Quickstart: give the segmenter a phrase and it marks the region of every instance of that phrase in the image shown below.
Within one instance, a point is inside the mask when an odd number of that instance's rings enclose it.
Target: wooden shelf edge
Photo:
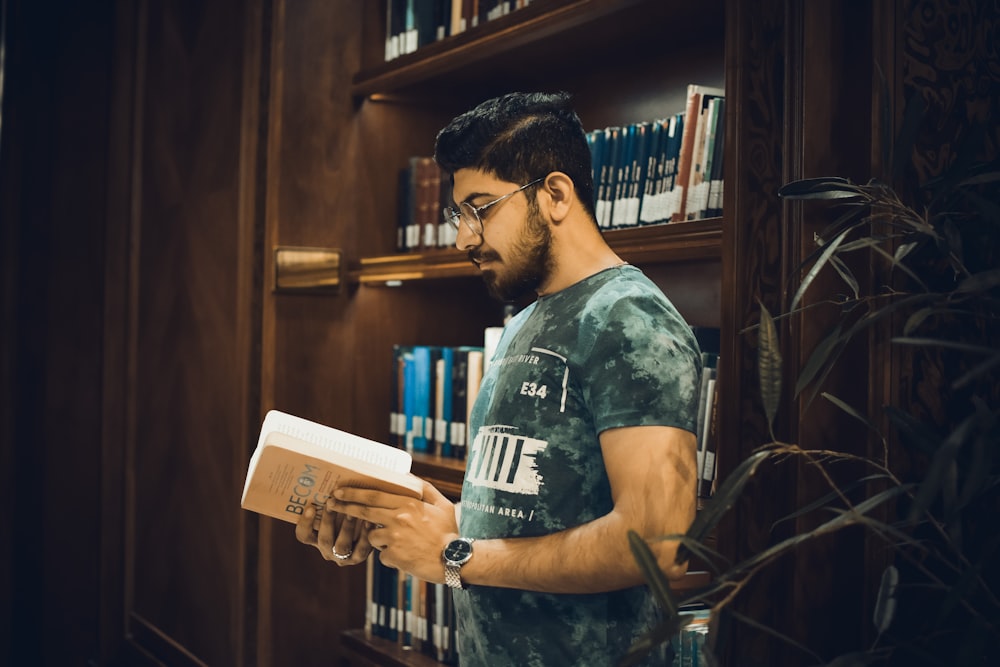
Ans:
[[[361,629],[346,630],[341,635],[341,643],[352,655],[356,656],[367,664],[378,665],[385,667],[441,667],[442,663],[427,655],[408,649],[388,640],[374,636]]]
[[[450,499],[457,500],[460,496],[463,483],[466,464],[464,460],[419,453],[413,453],[413,459],[412,472],[418,476],[424,478]]]
[[[609,231],[604,234],[610,246],[625,260],[638,265],[716,259],[721,257],[723,218],[711,218],[697,221],[661,224]],[[348,273],[348,281],[365,285],[383,285],[401,282],[478,276],[478,271],[468,260],[465,254],[455,250],[444,249],[415,253],[410,253],[363,258],[352,265]]]

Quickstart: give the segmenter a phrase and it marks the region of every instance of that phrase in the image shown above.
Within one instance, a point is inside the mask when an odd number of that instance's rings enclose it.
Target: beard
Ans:
[[[499,254],[491,250],[483,252],[469,251],[470,259],[494,262],[500,267],[499,271],[492,269],[483,270],[482,275],[488,290],[492,296],[502,302],[516,301],[530,292],[536,292],[552,272],[551,239],[551,231],[536,207],[530,206],[522,235],[511,247],[507,254],[508,258],[502,262]]]

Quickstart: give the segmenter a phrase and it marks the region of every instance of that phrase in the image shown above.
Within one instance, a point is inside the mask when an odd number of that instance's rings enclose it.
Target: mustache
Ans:
[[[467,254],[469,261],[477,265],[485,261],[495,261],[499,260],[499,254],[494,251],[486,250],[488,251],[479,251],[474,249],[468,251]]]

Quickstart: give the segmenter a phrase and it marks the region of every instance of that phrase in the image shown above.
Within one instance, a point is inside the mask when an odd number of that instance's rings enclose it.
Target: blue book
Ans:
[[[436,411],[435,416],[435,443],[437,453],[442,456],[451,457],[451,424],[453,417],[453,380],[454,348],[448,347],[442,347],[440,358],[437,362],[435,396]]]
[[[413,411],[410,415],[409,428],[412,435],[412,452],[429,452],[429,444],[427,423],[432,423],[431,401],[433,396],[432,383],[432,374],[431,347],[423,345],[416,345],[413,349],[412,377],[407,377],[407,384],[413,387],[412,407]],[[429,431],[433,434],[433,428]]]

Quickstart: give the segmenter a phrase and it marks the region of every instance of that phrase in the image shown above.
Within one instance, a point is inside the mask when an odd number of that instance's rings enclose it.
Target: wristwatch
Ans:
[[[444,549],[442,555],[445,568],[445,582],[450,588],[461,589],[465,588],[460,575],[461,567],[471,559],[473,554],[472,545],[475,539],[467,538],[457,538],[448,543]]]

